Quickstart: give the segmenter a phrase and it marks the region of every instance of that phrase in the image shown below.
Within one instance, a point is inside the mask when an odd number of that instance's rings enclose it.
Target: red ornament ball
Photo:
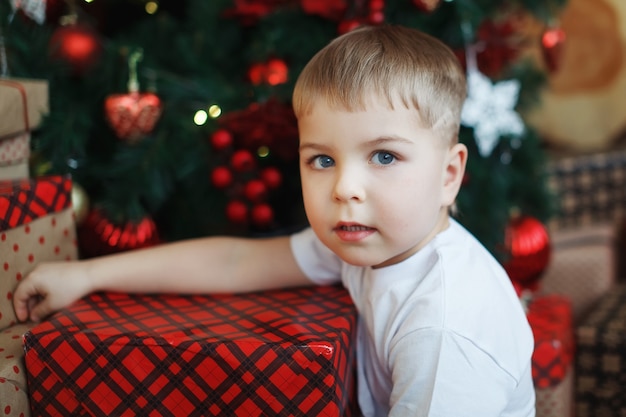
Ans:
[[[156,225],[149,215],[137,220],[128,220],[121,223],[115,223],[100,208],[94,208],[89,213],[84,221],[77,229],[80,246],[81,254],[86,257],[91,257],[115,253],[152,246],[161,243]]]
[[[266,196],[267,192],[267,188],[265,184],[262,180],[254,179],[247,182],[245,186],[244,193],[247,199],[253,202],[260,202]]]
[[[217,166],[219,167],[214,168],[211,174],[211,181],[214,186],[221,189],[225,188],[232,184],[233,180],[233,176],[230,170],[226,167],[222,166]]]
[[[252,209],[252,214],[251,212],[252,222],[256,225],[262,227],[267,226],[271,224],[274,218],[274,213],[272,208],[270,205],[263,203],[255,205]]]
[[[234,200],[227,204],[226,209],[226,215],[229,221],[236,224],[241,224],[247,221],[248,212],[248,208],[246,204],[240,201]]]
[[[505,233],[505,248],[510,258],[504,264],[504,268],[516,287],[520,289],[536,290],[542,273],[548,265],[551,257],[551,247],[549,235],[546,227],[538,220],[530,216],[521,215],[513,218],[507,227]]]
[[[267,167],[262,170],[260,174],[262,180],[269,189],[276,189],[281,185],[282,181],[282,175],[280,171],[276,168],[272,167]]]
[[[52,58],[69,63],[76,73],[82,73],[92,68],[98,61],[102,53],[102,45],[98,36],[91,28],[81,25],[60,26],[53,34],[49,42],[49,51]]]
[[[238,150],[233,153],[230,163],[234,170],[238,172],[246,172],[251,170],[254,168],[255,162],[254,156],[247,150]]]
[[[211,143],[213,147],[217,150],[222,150],[227,148],[232,145],[233,141],[233,135],[228,130],[224,129],[217,129],[211,136]]]

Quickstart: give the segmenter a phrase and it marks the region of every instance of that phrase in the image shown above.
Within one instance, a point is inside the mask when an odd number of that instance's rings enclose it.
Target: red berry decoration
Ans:
[[[247,199],[253,202],[259,202],[266,196],[267,192],[267,188],[264,182],[258,179],[254,179],[247,182],[245,186],[244,192]]]
[[[283,84],[288,81],[288,67],[286,63],[282,59],[276,58],[271,58],[267,63],[265,69],[265,81],[270,85],[275,86],[281,84]]]
[[[211,136],[211,143],[213,147],[217,150],[222,150],[232,145],[233,141],[233,136],[228,130],[224,129],[217,129]]]
[[[254,157],[250,151],[244,150],[239,150],[234,152],[231,158],[231,165],[235,171],[240,172],[246,172],[251,170],[254,168],[255,162]]]
[[[262,170],[260,174],[262,180],[269,189],[275,189],[279,187],[282,182],[282,176],[281,172],[277,169],[273,167],[267,167]]]
[[[248,214],[248,208],[246,204],[240,201],[234,200],[227,204],[226,209],[226,215],[229,220],[233,223],[237,224],[241,224],[246,222]]]
[[[233,181],[233,176],[230,170],[227,167],[219,166],[214,168],[211,174],[211,181],[214,186],[218,188],[225,188],[229,186]]]
[[[439,5],[441,0],[413,0],[413,4],[419,9],[425,12],[429,13],[434,11]]]
[[[270,225],[272,222],[274,217],[274,213],[272,208],[270,205],[263,203],[255,205],[252,209],[252,214],[251,212],[252,222],[256,225],[262,227]]]
[[[348,19],[340,22],[338,28],[338,33],[341,34],[345,34],[365,24],[361,21],[357,19]]]
[[[549,264],[551,253],[551,248],[549,234],[543,223],[530,216],[519,215],[513,218],[507,227],[505,233],[505,246],[510,258],[504,263],[504,267],[517,289],[536,290],[542,273]]]

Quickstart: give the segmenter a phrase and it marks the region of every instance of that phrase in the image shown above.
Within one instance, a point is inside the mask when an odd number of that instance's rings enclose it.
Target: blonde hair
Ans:
[[[457,141],[462,106],[466,96],[466,83],[465,74],[456,56],[443,42],[418,30],[400,26],[382,25],[360,27],[333,40],[310,60],[301,73],[296,83],[293,94],[293,105],[295,114],[299,118],[311,112],[316,101],[322,99],[332,107],[353,111],[364,110],[367,104],[366,99],[372,94],[386,100],[391,109],[398,99],[407,108],[416,108],[424,127],[440,131],[451,141]]]

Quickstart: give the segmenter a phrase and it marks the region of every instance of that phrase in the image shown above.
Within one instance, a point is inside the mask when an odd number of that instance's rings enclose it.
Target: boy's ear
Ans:
[[[442,198],[442,205],[446,206],[450,206],[454,203],[464,178],[468,152],[467,147],[461,143],[457,143],[448,150],[445,168]]]

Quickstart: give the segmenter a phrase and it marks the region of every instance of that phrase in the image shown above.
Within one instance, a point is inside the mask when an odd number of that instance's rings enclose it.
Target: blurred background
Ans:
[[[30,176],[72,174],[81,253],[84,257],[148,246],[160,242],[213,234],[260,236],[295,231],[306,225],[301,203],[297,156],[297,129],[290,105],[291,90],[298,73],[313,54],[336,36],[364,24],[402,24],[427,31],[450,45],[466,68],[482,82],[470,91],[460,139],[471,148],[468,170],[458,202],[458,218],[503,262],[511,258],[512,243],[505,236],[522,216],[534,220],[533,233],[540,236],[560,209],[560,200],[551,183],[549,165],[554,156],[587,154],[620,148],[626,123],[626,71],[624,66],[626,6],[622,0],[447,0],[160,0],[60,0],[34,1],[0,0],[2,76],[46,80],[49,91],[49,111],[31,136]]]

